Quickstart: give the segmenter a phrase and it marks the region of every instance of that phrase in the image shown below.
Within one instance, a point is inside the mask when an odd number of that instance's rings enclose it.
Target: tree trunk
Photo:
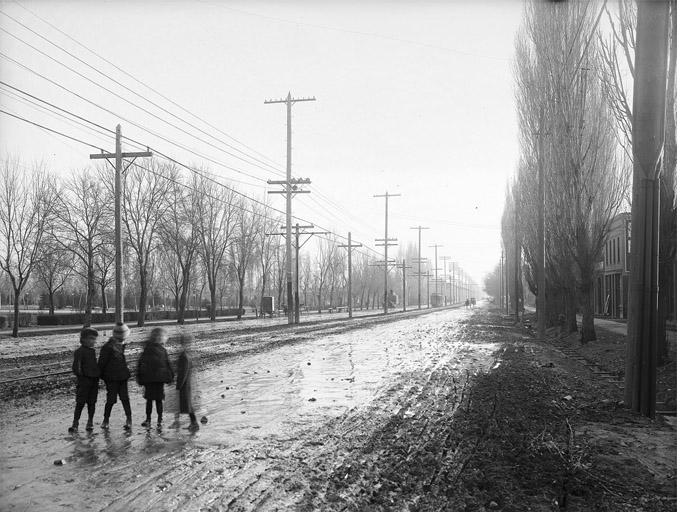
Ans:
[[[216,289],[212,290],[211,288],[210,290],[210,299],[212,306],[210,313],[210,321],[214,322],[216,319]]]
[[[105,291],[105,285],[102,283],[100,286],[101,290],[102,300],[102,313],[106,315],[107,311],[108,303]]]
[[[14,323],[12,333],[12,337],[17,338],[18,337],[19,319],[19,301],[20,289],[14,288]]]
[[[49,312],[50,316],[55,314],[54,301],[54,292],[50,289],[49,291],[48,289],[49,305]]]
[[[237,320],[242,320],[242,312],[244,304],[244,285],[245,277],[244,272],[241,277],[238,277],[239,284],[238,297],[238,303]]]
[[[580,300],[582,312],[581,337],[581,343],[584,344],[597,339],[594,324],[594,316],[593,289],[583,289],[581,292],[581,300]]]
[[[85,308],[84,322],[83,326],[87,327],[91,326],[93,301],[96,293],[96,285],[94,277],[94,269],[92,264],[90,263],[88,268],[87,275],[87,294]]]
[[[147,291],[146,273],[143,269],[140,272],[140,291],[138,309],[138,313],[137,326],[141,327],[145,325],[145,318],[147,301],[147,297],[148,289]]]

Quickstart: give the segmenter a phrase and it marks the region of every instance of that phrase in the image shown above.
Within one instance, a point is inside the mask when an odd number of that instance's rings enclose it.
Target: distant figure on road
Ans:
[[[193,401],[194,378],[192,368],[192,363],[190,349],[192,342],[192,337],[185,334],[181,336],[180,341],[183,349],[178,359],[178,367],[176,388],[179,396],[179,409],[175,416],[174,426],[178,428],[179,424],[179,414],[188,414],[190,419],[190,424],[187,430],[194,431],[199,430],[199,425],[196,418]]]
[[[469,299],[466,299],[465,302],[465,307],[468,308],[469,308],[470,304],[470,303]]]
[[[474,308],[476,305],[476,300],[474,297],[470,299],[471,305]]]
[[[137,379],[138,384],[144,386],[144,397],[146,401],[146,419],[141,425],[145,427],[150,427],[153,401],[156,405],[157,417],[157,426],[161,427],[163,411],[163,402],[165,398],[164,385],[173,382],[174,376],[167,352],[164,346],[168,336],[164,328],[156,327],[151,332],[138,362]]]
[[[86,326],[80,333],[80,342],[81,346],[74,351],[74,359],[72,367],[73,373],[77,376],[76,393],[76,404],[74,414],[73,425],[67,430],[72,433],[77,432],[80,418],[85,405],[87,405],[88,419],[86,426],[87,431],[93,430],[93,420],[98,394],[99,378],[101,374],[100,370],[97,364],[96,353],[94,348],[98,335],[98,330]]]
[[[103,379],[106,385],[107,395],[102,426],[105,429],[109,428],[109,419],[113,406],[119,397],[126,415],[125,429],[131,429],[132,421],[132,415],[128,391],[128,380],[131,376],[124,353],[125,346],[124,342],[130,331],[126,324],[120,323],[113,328],[113,335],[103,346],[99,356],[98,365]]]

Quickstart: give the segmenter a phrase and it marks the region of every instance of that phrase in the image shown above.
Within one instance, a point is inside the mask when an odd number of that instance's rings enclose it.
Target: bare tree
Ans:
[[[56,182],[42,164],[35,164],[29,172],[23,172],[19,158],[7,155],[2,161],[0,172],[0,268],[6,272],[10,280],[14,294],[14,321],[12,335],[18,338],[20,295],[36,267],[43,258],[42,244],[53,218],[55,199],[58,193]]]
[[[152,158],[143,167],[136,165],[131,165],[127,170],[124,177],[123,195],[124,201],[122,215],[128,242],[133,251],[136,261],[139,279],[138,319],[136,324],[142,327],[145,323],[145,315],[147,306],[149,285],[152,278],[150,271],[150,265],[153,252],[157,249],[159,242],[159,229],[165,218],[166,213],[169,206],[168,195],[172,182],[179,176],[178,168],[173,164],[160,162]]]
[[[168,206],[164,221],[160,226],[159,232],[163,247],[167,252],[164,257],[166,267],[170,257],[173,261],[172,269],[178,271],[171,274],[177,278],[173,281],[176,293],[178,314],[177,321],[182,324],[185,322],[186,301],[193,262],[198,246],[198,235],[197,220],[195,216],[196,211],[197,193],[195,189],[188,190],[178,178],[171,182],[168,192]]]
[[[80,264],[75,267],[77,273],[82,277],[86,284],[87,294],[85,304],[85,313],[84,326],[91,326],[91,319],[93,302],[97,292],[97,286],[95,272],[95,260],[105,242],[105,231],[110,229],[112,217],[110,209],[107,205],[105,190],[96,179],[92,177],[91,169],[86,168],[72,173],[69,179],[65,182],[62,195],[60,194],[55,212],[59,236],[55,237],[64,249],[72,252]]]
[[[102,313],[107,313],[108,303],[106,292],[114,282],[115,278],[115,257],[114,234],[107,231],[103,233],[103,242],[100,246],[94,258],[95,278],[95,282],[99,287],[101,294],[101,303]]]
[[[259,247],[257,243],[260,239],[254,234],[261,231],[264,217],[257,204],[249,203],[240,198],[235,215],[234,222],[233,242],[230,246],[230,263],[237,282],[238,290],[238,307],[237,318],[241,320],[244,303],[244,297],[245,279],[252,264],[258,257]]]
[[[264,202],[262,209],[262,216],[260,220],[260,229],[252,234],[256,238],[255,242],[259,248],[258,253],[261,276],[261,299],[259,302],[259,308],[262,303],[263,296],[267,295],[267,288],[272,276],[275,264],[276,253],[281,250],[281,243],[280,236],[274,234],[280,224],[279,216]]]
[[[533,166],[539,161],[548,167],[546,184],[549,214],[548,225],[559,243],[556,250],[550,253],[548,259],[557,264],[550,267],[566,278],[559,281],[575,283],[583,318],[581,331],[583,343],[596,339],[592,296],[594,268],[600,259],[610,224],[620,205],[623,190],[617,160],[612,116],[603,94],[603,88],[596,71],[601,65],[595,31],[601,12],[594,17],[587,4],[572,3],[560,4],[546,4],[533,2],[526,7],[523,31],[517,43],[516,73],[522,137],[533,142],[526,145],[525,159]],[[547,125],[548,135],[543,141],[544,130]]]
[[[194,187],[198,192],[198,197],[196,203],[199,240],[199,246],[198,251],[205,269],[212,304],[216,304],[216,293],[221,278],[221,274],[227,267],[227,253],[231,240],[234,228],[234,217],[236,210],[236,192],[228,186],[218,183],[201,172],[196,178]],[[211,320],[215,321],[215,308],[211,310]]]
[[[321,238],[317,245],[316,261],[317,275],[318,314],[322,312],[323,302],[323,289],[330,283],[332,267],[335,261],[334,257],[337,250],[337,245],[333,239],[329,238]]]
[[[43,245],[43,257],[36,266],[37,276],[44,285],[47,290],[49,314],[54,316],[54,294],[63,288],[73,274],[75,263],[75,256],[72,251],[65,250],[52,234],[46,236]]]

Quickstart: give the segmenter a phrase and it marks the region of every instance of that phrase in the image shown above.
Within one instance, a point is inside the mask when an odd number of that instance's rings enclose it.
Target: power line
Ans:
[[[243,143],[191,112],[161,93],[150,87],[127,72],[81,43],[72,37],[30,10],[23,5],[18,4],[20,7],[81,47],[145,88],[155,94],[159,96],[185,113],[198,120],[229,139],[239,144],[250,151],[273,163],[275,167],[280,164],[273,161],[273,160]],[[219,142],[245,155],[245,152],[222,141]],[[190,126],[194,126],[181,118],[170,113]],[[150,103],[154,104],[153,102],[137,93],[136,94]],[[200,130],[214,139],[219,140],[212,135]],[[122,86],[123,85],[109,77],[112,80]],[[57,45],[63,51],[70,54]],[[252,157],[254,160],[261,161]],[[158,108],[164,109],[158,105]],[[281,168],[278,171],[283,172]],[[260,162],[266,165],[271,165]]]
[[[162,118],[145,108],[125,98],[108,88],[91,79],[67,65],[51,56],[15,35],[0,26],[0,30],[13,37],[22,43],[84,79],[94,85],[98,87],[156,119],[202,142],[215,149],[263,170],[269,170],[246,160],[239,156],[224,150],[205,140],[192,134],[180,127]],[[105,74],[95,69],[98,72],[107,77]]]
[[[10,116],[48,131],[59,135],[72,140],[93,148],[104,151],[103,149],[97,146],[88,143],[74,137],[70,136],[58,131],[29,120],[1,109],[0,108],[0,112]]]

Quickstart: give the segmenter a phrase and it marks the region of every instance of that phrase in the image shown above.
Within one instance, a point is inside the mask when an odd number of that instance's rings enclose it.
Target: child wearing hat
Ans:
[[[102,428],[108,428],[110,415],[113,407],[119,397],[126,415],[125,429],[131,429],[132,421],[132,415],[128,390],[128,381],[131,376],[124,353],[125,346],[124,341],[129,334],[130,330],[125,324],[119,323],[114,326],[112,336],[101,349],[98,361],[98,366],[101,372],[101,377],[105,382],[107,394]]]
[[[93,420],[98,393],[99,379],[101,373],[97,364],[96,355],[94,347],[98,336],[98,331],[90,327],[84,327],[80,334],[80,342],[81,346],[75,350],[72,371],[77,376],[76,391],[76,404],[74,413],[73,424],[68,430],[71,433],[77,432],[80,418],[85,405],[87,405],[88,419],[86,426],[87,431],[93,430]]]
[[[168,338],[166,330],[157,326],[151,332],[138,363],[137,380],[139,384],[145,387],[144,394],[146,401],[146,419],[141,425],[145,427],[150,427],[153,401],[156,405],[158,427],[161,427],[163,412],[163,401],[165,397],[164,387],[166,383],[172,382],[174,377],[167,351],[163,345]]]

